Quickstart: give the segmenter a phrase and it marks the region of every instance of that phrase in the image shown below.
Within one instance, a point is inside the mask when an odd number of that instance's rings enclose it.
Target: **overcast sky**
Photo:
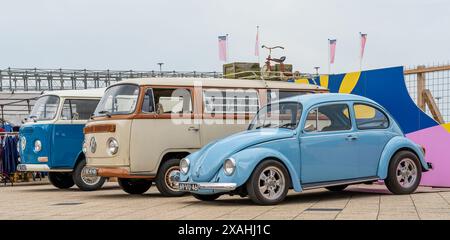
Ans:
[[[157,70],[156,62],[163,61],[165,70],[221,71],[221,63],[218,59],[217,36],[229,33],[229,61],[257,61],[254,52],[256,25],[260,26],[261,45],[281,45],[286,48],[284,52],[276,52],[274,56],[287,55],[286,62],[294,64],[294,68],[303,72],[313,72],[313,66],[321,66],[321,72],[327,72],[328,38],[337,38],[336,62],[332,72],[350,71],[359,69],[359,31],[369,34],[363,67],[367,68],[447,62],[450,58],[450,1],[445,0],[256,0],[58,0],[0,0],[0,68],[14,67],[112,69],[119,70]],[[261,50],[261,55],[265,56],[266,52]]]

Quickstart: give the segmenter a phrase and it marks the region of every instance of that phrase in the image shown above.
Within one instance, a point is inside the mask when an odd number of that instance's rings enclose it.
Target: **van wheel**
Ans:
[[[326,187],[327,190],[335,192],[339,192],[344,190],[344,189],[348,187],[348,185],[339,185],[335,186],[332,186]]]
[[[73,180],[78,187],[80,189],[84,191],[93,191],[98,189],[102,187],[105,182],[106,178],[98,176],[90,176],[86,175],[85,171],[86,165],[86,160],[82,159],[76,166],[73,173]]]
[[[197,199],[203,201],[213,201],[220,197],[222,195],[220,194],[216,194],[206,195],[196,194],[192,193],[192,196]]]
[[[182,192],[177,189],[177,183],[179,180],[179,176],[180,172],[179,169],[179,165],[180,159],[171,159],[162,163],[157,175],[156,180],[156,186],[159,191],[163,196],[170,197],[177,197],[185,195],[187,193]]]
[[[388,176],[386,180],[385,179],[385,184],[389,190],[391,192],[395,194],[409,194],[414,192],[417,188],[420,182],[422,173],[422,169],[418,158],[415,154],[409,151],[400,151],[394,155],[389,164],[388,172]]]
[[[266,160],[258,165],[253,172],[246,184],[248,194],[251,200],[256,203],[262,205],[271,205],[276,204],[282,201],[286,197],[290,184],[290,180],[289,175],[284,165],[277,161],[273,160]]]
[[[124,178],[118,178],[118,181],[119,185],[122,189],[124,191],[130,194],[142,194],[146,192],[151,186],[152,185],[152,181],[148,179],[144,179]]]
[[[49,180],[52,185],[58,188],[63,189],[67,189],[73,186],[74,184],[73,178],[71,173],[55,172],[49,172]]]

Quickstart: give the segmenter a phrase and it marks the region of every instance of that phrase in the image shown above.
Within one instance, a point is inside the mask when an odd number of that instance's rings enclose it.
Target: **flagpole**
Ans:
[[[331,52],[330,43],[330,39],[328,39],[328,47],[327,45],[328,49],[328,75],[330,75],[331,71],[331,62],[330,64],[331,58]]]
[[[260,36],[259,31],[259,26],[255,26],[257,27],[257,36],[258,40],[257,38],[257,45],[259,46],[255,46],[259,48]],[[259,49],[258,50],[258,57],[257,55],[258,59],[258,64],[260,64],[260,56]]]
[[[360,37],[360,53],[359,55],[360,59],[360,63],[359,70],[362,71],[362,49],[361,51],[362,47],[361,43],[362,39],[362,35],[360,31],[359,33]]]
[[[228,47],[229,43],[229,34],[226,34],[226,54],[225,63],[227,63],[230,58],[229,55],[230,57],[229,50],[229,45]]]

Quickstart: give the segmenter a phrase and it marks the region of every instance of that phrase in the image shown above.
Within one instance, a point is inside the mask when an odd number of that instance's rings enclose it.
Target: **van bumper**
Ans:
[[[46,164],[20,164],[18,165],[17,166],[17,171],[22,172],[71,172],[74,170],[72,169],[52,169]]]
[[[94,167],[87,167],[84,169],[86,176],[95,177],[95,176],[108,177],[129,178],[138,178],[143,179],[141,178],[151,179],[155,178],[155,176],[147,175],[139,175],[131,174],[127,169],[123,168],[114,168]]]

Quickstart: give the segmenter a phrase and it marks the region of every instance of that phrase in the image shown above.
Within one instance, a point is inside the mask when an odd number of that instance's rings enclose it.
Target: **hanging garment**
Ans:
[[[16,172],[16,168],[18,164],[17,142],[17,137],[11,136],[9,136],[4,139],[3,150],[3,157],[4,167],[3,171],[6,173],[10,174]]]

